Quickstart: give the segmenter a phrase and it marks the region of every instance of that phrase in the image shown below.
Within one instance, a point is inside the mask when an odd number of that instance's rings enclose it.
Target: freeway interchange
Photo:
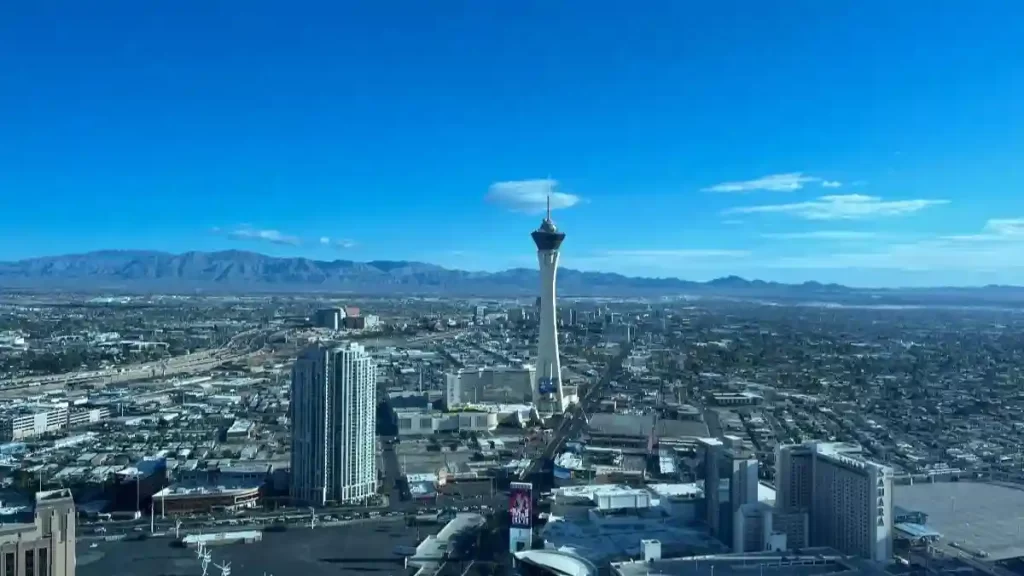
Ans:
[[[130,365],[113,367],[101,370],[82,371],[51,375],[26,377],[6,380],[0,383],[0,390],[10,390],[37,387],[65,386],[75,384],[108,384],[160,377],[188,374],[207,371],[227,362],[239,361],[248,357],[251,353],[245,345],[246,351],[239,350],[246,339],[260,333],[256,328],[236,334],[221,348],[196,352],[159,361]]]

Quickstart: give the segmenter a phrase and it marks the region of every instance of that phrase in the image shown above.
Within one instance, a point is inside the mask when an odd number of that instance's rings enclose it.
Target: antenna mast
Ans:
[[[222,576],[230,576],[231,572],[231,566],[230,562],[225,562],[222,565],[214,564],[220,571]]]

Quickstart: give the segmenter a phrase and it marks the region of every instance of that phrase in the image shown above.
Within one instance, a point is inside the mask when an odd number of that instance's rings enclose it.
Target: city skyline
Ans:
[[[497,6],[411,8],[397,15],[383,7],[319,6],[317,10],[281,13],[258,6],[233,14],[190,1],[169,8],[118,3],[89,9],[71,2],[9,9],[0,22],[0,52],[20,56],[0,61],[0,75],[17,88],[0,92],[0,230],[5,231],[0,261],[104,249],[136,249],[175,252],[244,249],[277,256],[430,262],[451,268],[492,271],[534,265],[518,231],[533,225],[549,192],[560,223],[573,231],[573,244],[561,257],[565,268],[701,280],[731,275],[791,283],[813,280],[859,286],[1024,285],[1024,197],[1014,192],[1024,181],[1015,165],[1024,147],[1014,135],[1023,127],[1014,23],[1024,6],[918,9],[908,5],[795,2],[736,9],[657,2],[628,10],[534,4],[517,12]],[[460,234],[438,233],[458,225]]]

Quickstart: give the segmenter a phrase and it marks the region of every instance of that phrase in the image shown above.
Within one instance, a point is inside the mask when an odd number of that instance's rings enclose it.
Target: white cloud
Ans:
[[[564,266],[581,270],[610,271],[634,275],[660,275],[674,276],[700,270],[717,270],[720,275],[730,272],[737,262],[741,262],[753,254],[746,250],[720,249],[632,249],[630,250],[609,250],[596,253],[587,256],[566,258]]]
[[[517,181],[497,182],[490,185],[486,198],[490,202],[500,205],[517,212],[534,213],[544,213],[549,196],[552,210],[562,209],[572,207],[581,201],[581,197],[571,194],[557,191],[557,181],[552,179],[534,179]]]
[[[815,200],[795,203],[739,207],[726,210],[723,214],[777,213],[790,215],[809,220],[853,220],[900,216],[915,213],[928,207],[947,204],[949,200],[924,199],[885,201],[878,197],[855,194],[822,196]]]
[[[818,230],[818,231],[783,233],[765,233],[760,236],[771,239],[798,239],[848,241],[863,240],[878,238],[878,234],[872,232],[833,230]]]
[[[752,180],[720,183],[703,189],[702,191],[724,193],[741,193],[761,190],[768,191],[787,192],[801,189],[806,184],[821,181],[820,178],[805,175],[800,172],[779,174],[766,176]]]
[[[329,237],[324,236],[319,239],[320,245],[329,246],[342,249],[354,248],[357,244],[354,240],[348,239],[332,239]]]
[[[1024,270],[1024,260],[1019,256],[1024,245],[1024,218],[988,219],[981,233],[945,236],[914,242],[904,242],[885,245],[876,249],[854,252],[844,252],[810,256],[785,257],[764,263],[767,267],[776,268],[826,269],[865,269],[896,270],[918,272],[946,271],[960,273],[1000,272],[1009,269]]]
[[[653,249],[649,250],[613,250],[602,252],[603,256],[611,258],[660,258],[678,260],[685,260],[715,258],[736,258],[749,256],[751,252],[744,250],[706,249]]]
[[[942,237],[946,240],[965,242],[1002,242],[1024,240],[1024,218],[1015,218],[1011,219],[989,219],[986,223],[981,233],[976,234],[954,235]]]
[[[229,232],[229,236],[236,239],[255,240],[265,241],[276,244],[297,246],[301,244],[301,240],[295,236],[285,234],[277,230],[271,229],[257,229],[244,225]]]
[[[1003,237],[1009,237],[1020,238],[1024,237],[1024,218],[1016,218],[1012,219],[991,219],[986,222],[985,230],[999,235]]]
[[[823,180],[820,185],[825,188],[840,188],[842,185],[842,183],[838,181],[833,181]]]
[[[913,271],[917,272],[928,271],[979,272],[997,271],[1009,268],[1024,268],[1024,260],[1019,259],[1019,251],[1016,246],[998,245],[976,245],[936,240],[896,244],[870,251],[837,253],[813,256],[785,257],[765,263],[770,268],[807,269],[871,269]]]

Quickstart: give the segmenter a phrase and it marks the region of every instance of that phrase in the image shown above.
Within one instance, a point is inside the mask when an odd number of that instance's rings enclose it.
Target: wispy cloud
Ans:
[[[772,213],[785,214],[808,220],[859,220],[886,217],[902,216],[915,213],[929,207],[947,204],[949,200],[931,199],[920,199],[887,201],[878,197],[855,194],[822,196],[815,200],[795,203],[738,207],[726,210],[724,214],[743,214]]]
[[[301,239],[296,236],[285,234],[277,230],[271,229],[259,229],[246,225],[242,225],[228,232],[228,236],[232,238],[246,240],[257,240],[264,241],[276,244],[296,246],[301,244]],[[214,231],[219,232],[220,228],[215,228]]]
[[[911,242],[897,242],[862,251],[832,253],[819,255],[786,257],[764,262],[765,266],[775,268],[829,269],[875,269],[919,272],[948,271],[964,273],[977,272],[994,272],[1024,268],[1024,260],[1019,256],[1024,245],[1024,218],[988,219],[980,233],[944,236]]]
[[[1024,238],[1024,218],[1015,218],[1013,219],[991,219],[986,222],[985,230],[1003,237]]]
[[[932,240],[917,242],[893,244],[875,250],[856,252],[845,252],[811,256],[786,257],[765,262],[766,267],[796,269],[880,269],[922,272],[929,271],[985,272],[1024,267],[1024,262],[1020,259],[1018,245],[994,244],[985,245]]]
[[[715,258],[740,258],[749,256],[751,252],[744,250],[712,249],[643,249],[639,250],[611,250],[602,252],[601,256],[613,258],[662,258],[680,260],[685,260]]]
[[[690,249],[646,249],[606,250],[578,257],[567,258],[565,262],[566,267],[584,270],[607,271],[612,270],[629,274],[674,276],[690,272],[715,270],[719,273],[726,273],[734,268],[738,262],[743,262],[752,255],[751,251],[731,249],[694,248]]]
[[[806,175],[800,172],[788,173],[771,175],[751,180],[727,182],[717,184],[703,189],[702,191],[722,193],[740,193],[758,191],[765,191],[788,192],[801,189],[807,184],[821,181],[820,178]]]
[[[878,234],[874,232],[835,230],[820,230],[816,231],[783,233],[767,233],[760,235],[764,238],[771,239],[804,240],[818,240],[849,241],[866,240],[878,238]]]
[[[579,196],[556,190],[558,182],[552,179],[535,179],[529,180],[498,182],[491,184],[485,200],[517,212],[534,213],[543,213],[546,209],[549,196],[552,210],[568,208],[577,204],[582,200]]]
[[[319,237],[319,243],[324,246],[329,246],[342,249],[350,249],[358,245],[355,241],[348,239],[333,239],[327,236]]]
[[[842,185],[842,183],[838,181],[823,180],[820,185],[825,188],[840,188]]]
[[[991,242],[1024,241],[1024,218],[1015,218],[1011,219],[989,219],[986,223],[981,233],[973,234],[943,236],[944,240],[964,242]]]

